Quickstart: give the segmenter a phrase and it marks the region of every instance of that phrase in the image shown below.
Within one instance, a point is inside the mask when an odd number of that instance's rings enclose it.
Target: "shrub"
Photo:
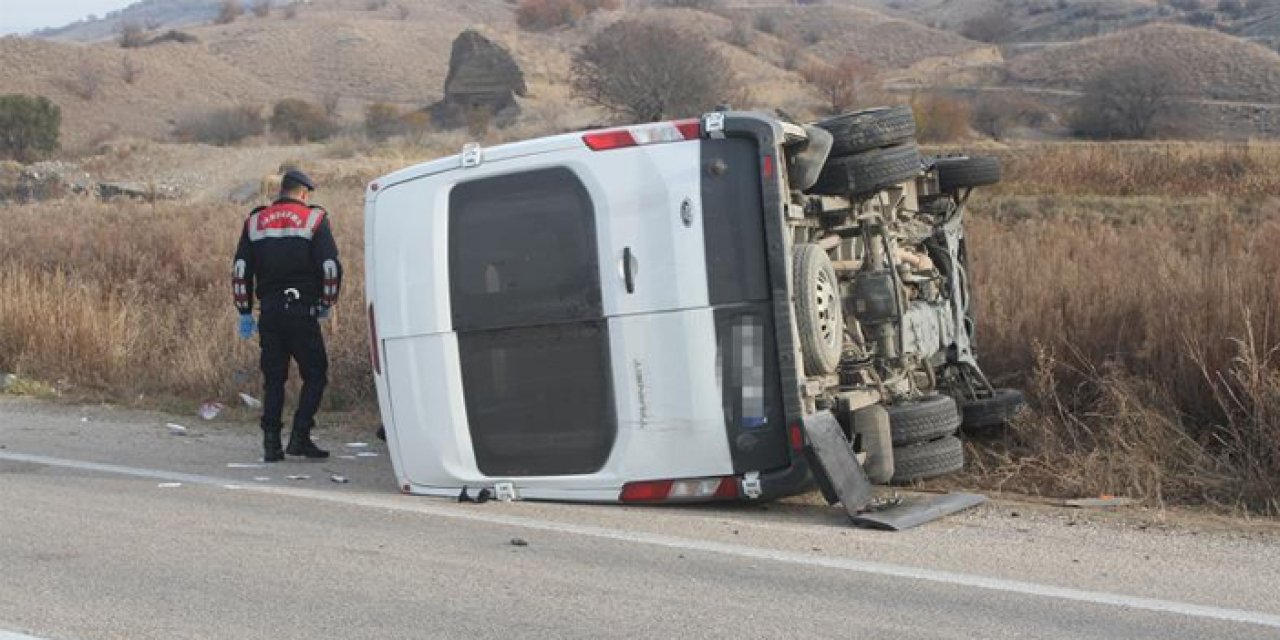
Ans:
[[[1115,138],[1139,139],[1152,137],[1172,128],[1184,107],[1181,96],[1185,83],[1178,69],[1169,63],[1131,62],[1102,70],[1089,79],[1070,119],[1070,124],[1077,134],[1087,137],[1108,139]]]
[[[55,80],[53,83],[85,101],[93,101],[99,94],[102,88],[103,74],[92,64],[86,61],[77,69],[73,75]]]
[[[921,142],[932,143],[956,141],[967,136],[970,117],[970,107],[966,101],[939,93],[924,93],[914,97],[911,104],[917,124],[917,137]]]
[[[995,43],[1003,40],[1017,30],[1018,26],[1009,15],[1007,10],[1003,8],[995,8],[985,13],[965,21],[961,27],[960,32],[964,37],[983,42]]]
[[[571,67],[571,83],[575,95],[586,102],[604,108],[616,116],[632,121],[653,121],[669,117],[698,114],[740,94],[742,90],[734,77],[726,71],[730,66],[713,47],[698,36],[684,33],[667,26],[624,19],[599,32],[575,54]]]
[[[336,130],[336,125],[322,106],[299,99],[287,98],[275,104],[270,121],[271,131],[293,142],[318,141],[329,138]]]
[[[544,30],[573,24],[588,14],[600,10],[614,10],[620,6],[620,0],[521,0],[516,10],[517,25],[528,30]]]
[[[867,95],[877,90],[879,86],[879,77],[876,69],[852,52],[832,64],[814,62],[800,71],[804,79],[815,87],[827,102],[827,107],[832,114],[843,113],[866,99]]]
[[[726,42],[745,49],[749,47],[755,39],[756,33],[755,29],[744,20],[738,20],[733,22],[725,38]]]
[[[242,15],[244,10],[240,0],[223,0],[215,17],[215,23],[220,25],[229,24],[235,21],[238,17]]]
[[[224,146],[229,146],[250,137],[260,135],[265,132],[265,122],[258,107],[240,106],[220,109],[189,117],[180,122],[175,131],[175,135],[179,140]]]
[[[777,19],[771,14],[765,13],[761,13],[756,16],[754,23],[755,29],[761,32],[769,34],[776,34],[778,28]]]
[[[123,48],[136,48],[144,46],[148,43],[147,32],[141,24],[134,22],[128,22],[121,27],[118,38],[119,45]]]
[[[199,38],[193,35],[177,30],[170,30],[163,34],[153,38],[146,43],[149,46],[159,44],[166,42],[173,42],[181,44],[190,44],[199,42]]]
[[[130,85],[134,84],[141,75],[142,71],[142,67],[132,58],[126,56],[121,62],[121,77],[126,83]]]
[[[393,105],[385,103],[375,103],[366,107],[364,125],[365,133],[368,138],[375,141],[382,141],[405,131],[405,123],[399,109]]]
[[[31,161],[58,148],[61,122],[61,111],[59,107],[43,96],[12,94],[0,96],[0,158],[9,158],[24,162]]]
[[[252,7],[252,11],[254,15],[260,18],[264,18],[269,16],[272,8],[271,0],[254,0]]]

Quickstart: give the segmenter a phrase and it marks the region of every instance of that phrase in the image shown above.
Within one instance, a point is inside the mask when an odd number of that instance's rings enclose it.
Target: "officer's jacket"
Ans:
[[[255,293],[265,310],[284,302],[287,290],[296,289],[299,296],[298,307],[317,305],[331,306],[337,302],[343,271],[325,209],[319,206],[310,206],[298,200],[283,198],[268,206],[254,209],[244,223],[233,265],[233,292],[236,307],[241,314],[252,312]]]

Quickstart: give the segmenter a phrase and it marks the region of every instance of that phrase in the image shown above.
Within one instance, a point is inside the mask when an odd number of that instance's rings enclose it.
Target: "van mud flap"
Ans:
[[[983,503],[987,498],[976,494],[953,493],[940,496],[905,499],[891,506],[873,507],[872,484],[861,467],[838,421],[830,412],[821,411],[804,417],[803,424],[807,437],[806,453],[814,478],[829,504],[841,503],[854,526],[897,531],[912,528]]]

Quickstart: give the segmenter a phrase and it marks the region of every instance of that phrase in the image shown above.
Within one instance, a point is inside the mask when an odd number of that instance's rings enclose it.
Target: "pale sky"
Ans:
[[[62,26],[92,14],[100,17],[109,12],[131,5],[137,0],[0,0],[0,35],[12,33],[25,33],[41,28]]]

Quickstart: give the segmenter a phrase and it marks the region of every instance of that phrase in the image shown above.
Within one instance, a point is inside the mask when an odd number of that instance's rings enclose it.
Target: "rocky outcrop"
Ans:
[[[527,90],[522,71],[506,48],[473,30],[468,30],[461,33],[453,43],[448,75],[445,82],[443,99],[429,108],[433,121],[438,126],[448,128],[475,126],[478,120],[502,126],[511,123],[519,113],[519,107],[515,100],[516,96],[526,96]]]

